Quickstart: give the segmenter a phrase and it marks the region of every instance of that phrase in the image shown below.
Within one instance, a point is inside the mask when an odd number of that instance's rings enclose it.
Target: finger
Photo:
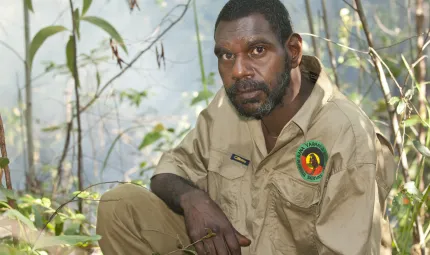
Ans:
[[[238,241],[240,246],[243,247],[249,246],[251,244],[251,240],[250,240],[241,234],[236,230],[235,231],[235,235]]]
[[[207,239],[203,241],[205,248],[206,255],[217,255],[217,252],[214,244],[212,239]]]
[[[213,242],[215,246],[217,253],[215,254],[220,255],[229,255],[229,250],[226,243],[224,237],[220,235],[216,235],[218,236],[213,237]]]
[[[202,242],[199,242],[194,245],[194,246],[198,255],[206,255],[206,251],[204,246]]]
[[[224,236],[225,242],[226,243],[231,255],[241,255],[241,248],[239,244],[238,240],[236,236],[233,232],[230,233]]]

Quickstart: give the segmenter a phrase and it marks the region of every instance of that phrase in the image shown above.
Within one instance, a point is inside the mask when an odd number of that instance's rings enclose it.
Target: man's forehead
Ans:
[[[235,40],[247,40],[247,38],[251,39],[257,37],[273,37],[275,36],[269,23],[262,14],[253,14],[248,16],[231,21],[221,21],[218,26],[216,30],[215,37],[216,42]]]

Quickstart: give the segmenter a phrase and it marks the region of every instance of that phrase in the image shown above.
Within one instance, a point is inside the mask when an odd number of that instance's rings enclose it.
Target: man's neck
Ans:
[[[299,67],[296,68],[291,71],[291,82],[283,99],[283,103],[275,108],[270,114],[262,119],[264,125],[266,129],[266,134],[272,137],[278,137],[285,125],[290,121],[303,105],[311,93],[313,86],[307,79],[302,79],[301,73]]]

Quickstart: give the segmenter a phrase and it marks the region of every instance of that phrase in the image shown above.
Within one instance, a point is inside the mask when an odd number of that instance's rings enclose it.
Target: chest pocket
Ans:
[[[271,204],[270,212],[275,226],[272,231],[270,231],[273,244],[279,252],[294,249],[299,254],[316,254],[315,233],[314,221],[316,220],[318,203],[320,198],[318,184],[310,184],[296,178],[285,173],[279,172],[275,172],[268,182],[267,188],[270,194]]]
[[[211,149],[210,154],[210,158],[208,166],[208,192],[210,196],[221,208],[229,219],[238,219],[238,202],[241,198],[240,193],[241,185],[245,174],[250,164],[246,165],[247,159],[237,154],[236,158],[232,158],[235,154],[229,152]]]

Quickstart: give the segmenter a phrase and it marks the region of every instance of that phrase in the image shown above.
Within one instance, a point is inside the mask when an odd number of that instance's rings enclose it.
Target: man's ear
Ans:
[[[302,39],[300,35],[296,33],[293,33],[289,38],[287,41],[285,46],[290,57],[291,65],[292,68],[295,68],[299,66],[301,62],[302,56]]]

